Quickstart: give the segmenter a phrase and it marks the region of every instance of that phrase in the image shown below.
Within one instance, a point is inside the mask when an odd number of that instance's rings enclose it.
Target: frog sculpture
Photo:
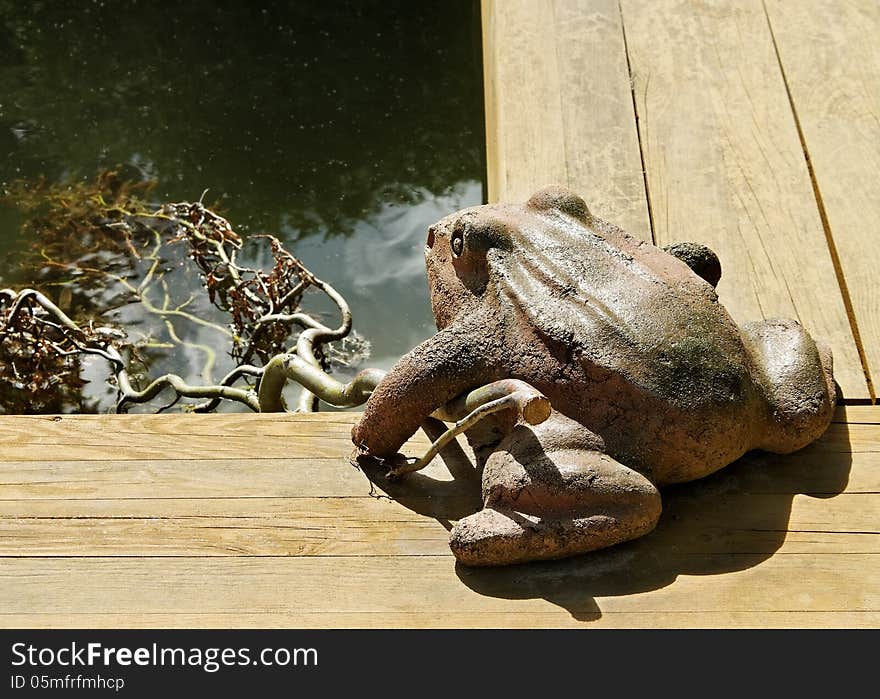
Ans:
[[[389,460],[435,410],[473,388],[502,379],[522,379],[548,398],[553,411],[542,423],[531,426],[508,410],[487,418],[466,431],[482,473],[483,509],[455,523],[449,543],[458,560],[468,565],[498,565],[574,555],[640,537],[654,529],[661,512],[660,487],[707,476],[753,449],[791,453],[819,437],[830,423],[836,399],[831,353],[793,320],[766,320],[738,327],[720,303],[714,288],[721,275],[717,257],[705,246],[686,242],[663,250],[635,238],[591,214],[582,198],[564,188],[552,185],[537,192],[523,205],[496,204],[469,208],[446,217],[429,229],[425,252],[432,307],[439,332],[398,361],[373,392],[351,436],[363,454]]]

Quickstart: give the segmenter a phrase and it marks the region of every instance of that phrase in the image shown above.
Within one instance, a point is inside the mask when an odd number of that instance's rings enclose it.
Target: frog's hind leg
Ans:
[[[458,560],[469,565],[503,565],[542,559],[562,558],[606,547],[642,536],[655,528],[661,509],[660,494],[648,479],[588,445],[559,442],[559,429],[539,427],[518,426],[501,443],[486,461],[483,473],[483,489],[485,509],[458,522],[452,531],[449,543]]]
[[[836,390],[833,374],[833,361],[830,349],[823,344],[815,342],[798,322],[785,319],[772,319],[743,326],[743,335],[760,372],[759,380],[764,392],[770,412],[767,427],[756,447],[776,453],[789,453],[802,448],[819,437],[831,422],[836,402]]]

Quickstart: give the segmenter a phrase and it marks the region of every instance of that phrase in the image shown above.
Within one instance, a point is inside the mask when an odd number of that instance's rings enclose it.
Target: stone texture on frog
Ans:
[[[836,402],[830,353],[792,320],[769,320],[738,327],[718,301],[714,286],[721,273],[715,255],[703,246],[683,243],[664,252],[591,215],[581,197],[554,185],[538,192],[524,205],[501,204],[473,207],[450,215],[430,228],[425,252],[431,300],[439,332],[402,358],[376,388],[351,436],[364,453],[383,458],[394,455],[432,411],[469,389],[504,378],[523,379],[549,397],[554,411],[546,422],[532,427],[503,412],[467,431],[482,472],[484,509],[456,523],[449,542],[458,559],[470,565],[493,565],[578,554],[641,536],[655,527],[662,507],[657,487],[704,477],[756,448],[784,454],[801,448],[825,432]]]

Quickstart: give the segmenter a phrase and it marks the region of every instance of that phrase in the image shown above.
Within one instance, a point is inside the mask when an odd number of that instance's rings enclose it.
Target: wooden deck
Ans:
[[[457,566],[446,544],[448,524],[479,506],[473,470],[463,449],[448,450],[428,471],[393,487],[349,465],[351,415],[0,417],[0,610],[2,626],[561,627],[880,626],[880,416],[871,379],[880,375],[880,43],[880,5],[868,2],[635,0],[485,0],[483,10],[490,199],[521,200],[540,184],[562,182],[583,193],[594,212],[659,245],[676,240],[701,240],[717,250],[725,268],[720,297],[739,321],[790,315],[832,345],[844,401],[829,432],[816,444],[787,458],[755,453],[708,479],[666,490],[661,526],[645,539],[577,559],[498,570],[472,570]],[[407,448],[417,454],[428,442],[420,434]]]

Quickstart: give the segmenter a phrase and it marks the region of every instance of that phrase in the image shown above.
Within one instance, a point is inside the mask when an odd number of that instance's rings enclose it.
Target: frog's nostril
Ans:
[[[432,227],[428,229],[428,234],[426,244],[427,248],[433,248],[435,240],[435,229]]]

